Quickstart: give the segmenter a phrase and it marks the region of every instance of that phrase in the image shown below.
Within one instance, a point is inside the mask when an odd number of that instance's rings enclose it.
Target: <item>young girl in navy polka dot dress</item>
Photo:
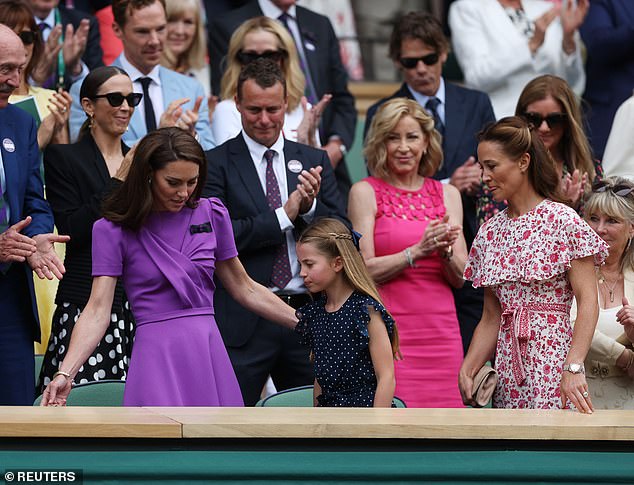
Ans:
[[[309,291],[320,294],[316,301],[298,309],[299,322],[296,328],[304,344],[310,346],[314,358],[315,376],[315,406],[372,407],[391,407],[395,386],[393,361],[398,352],[398,334],[393,319],[381,302],[374,283],[368,273],[358,248],[358,235],[349,231],[344,224],[335,219],[325,218],[317,221],[306,229],[297,242],[297,254],[301,268],[300,275]]]

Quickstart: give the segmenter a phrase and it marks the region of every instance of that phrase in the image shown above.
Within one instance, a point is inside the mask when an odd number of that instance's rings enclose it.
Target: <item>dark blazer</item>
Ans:
[[[82,60],[90,70],[104,65],[103,60],[103,52],[100,43],[100,35],[98,22],[96,18],[92,15],[83,11],[75,9],[68,9],[60,4],[58,7],[60,14],[60,18],[64,29],[69,22],[76,30],[83,18],[89,18],[90,24],[86,48],[82,56]],[[65,84],[67,91],[72,83],[70,74],[66,73],[65,78]]]
[[[121,183],[110,176],[104,159],[91,134],[86,134],[78,143],[61,145],[49,145],[44,152],[44,162],[47,197],[53,211],[55,223],[60,234],[70,235],[71,239],[66,246],[65,266],[66,270],[64,277],[59,283],[56,299],[57,304],[67,302],[82,306],[87,303],[92,283],[92,228],[95,221],[102,217],[101,206],[104,197]],[[119,283],[115,295],[115,307],[120,306],[122,291]],[[128,147],[122,144],[124,153],[128,151]]]
[[[348,76],[341,60],[339,43],[329,19],[303,7],[296,6],[297,21],[305,46],[312,43],[313,49],[304,47],[309,69],[319,98],[328,92],[334,96],[323,114],[320,134],[323,144],[333,135],[338,135],[349,149],[354,139],[357,116],[354,99],[347,87]],[[256,0],[252,0],[242,7],[212,20],[208,26],[209,37],[212,92],[219,93],[220,82],[224,69],[222,65],[224,57],[227,53],[229,41],[235,29],[244,21],[263,14]]]
[[[493,109],[488,94],[479,91],[465,88],[445,81],[445,135],[443,141],[444,162],[434,177],[439,180],[446,179],[471,156],[477,156],[477,140],[476,136],[486,125],[495,121]],[[477,223],[475,215],[475,198],[463,195],[462,199],[464,216],[464,228],[465,236],[469,247],[477,231]],[[364,131],[364,140],[372,120],[379,106],[391,99],[398,97],[404,97],[414,99],[406,84],[402,84],[399,90],[389,97],[380,100],[368,109]]]
[[[630,0],[591,0],[590,9],[580,30],[587,52],[586,75],[586,87],[584,95],[587,120],[589,125],[589,137],[596,158],[602,159],[614,116],[619,106],[632,95],[634,86],[634,2]]]
[[[207,152],[208,174],[203,197],[214,196],[220,198],[229,211],[240,259],[250,277],[265,286],[269,285],[274,260],[278,246],[283,243],[285,236],[281,230],[275,212],[269,209],[266,197],[243,136],[238,136]],[[315,217],[338,217],[348,224],[340,195],[337,191],[332,170],[325,151],[285,140],[284,156],[286,161],[293,160],[301,161],[305,169],[323,165],[321,189],[317,198]],[[259,317],[240,306],[217,281],[215,296],[216,319],[226,345],[236,347],[243,345],[251,337]],[[298,174],[287,170],[287,177],[289,194],[296,189]],[[296,231],[301,231],[304,224],[302,218],[298,217],[295,222]]]
[[[10,209],[10,225],[15,224],[27,216],[32,216],[32,222],[21,232],[30,237],[39,234],[51,233],[53,229],[53,217],[50,208],[43,195],[43,186],[40,174],[40,166],[39,149],[37,143],[37,130],[33,117],[24,111],[11,105],[0,110],[0,147],[6,180],[8,204]],[[24,268],[33,314],[32,327],[35,340],[39,342],[40,336],[39,320],[33,284],[32,270],[29,265],[25,263],[10,263]],[[5,263],[0,265],[0,278],[4,278],[11,264]],[[0,308],[0,312],[4,313],[4,309]]]

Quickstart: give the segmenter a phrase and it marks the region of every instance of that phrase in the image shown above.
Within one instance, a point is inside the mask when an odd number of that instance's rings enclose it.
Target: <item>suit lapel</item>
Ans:
[[[7,116],[7,108],[4,108],[0,117],[0,124],[1,128],[0,137],[0,149],[4,168],[6,185],[7,189],[11,188],[11,190],[7,190],[10,213],[10,224],[14,224],[20,220],[22,209],[19,203],[19,172],[18,161],[16,157],[18,150],[14,123],[10,116]],[[11,142],[13,145],[13,151],[7,151],[6,148],[11,146]]]
[[[321,86],[318,57],[318,48],[319,48],[315,34],[307,27],[308,22],[307,21],[301,7],[296,7],[297,24],[299,31],[303,49],[306,59],[315,91],[317,96],[319,96],[319,90],[318,86]],[[313,48],[307,47],[307,45]]]
[[[229,148],[229,161],[234,164],[244,186],[245,191],[249,194],[252,199],[255,206],[259,208],[268,207],[268,203],[257,172],[252,160],[247,146],[242,135],[241,133],[237,137],[230,141]]]
[[[81,149],[88,153],[92,153],[93,156],[91,157],[92,163],[101,180],[104,184],[110,179],[110,175],[104,158],[93,139],[92,136],[88,135],[83,138],[80,142],[83,145]]]
[[[475,134],[464,133],[465,122],[468,115],[464,110],[464,104],[463,95],[451,83],[445,83],[445,120],[444,161],[444,168],[461,165],[466,160],[454,160],[460,139],[465,136],[472,136]]]
[[[285,163],[285,168],[287,179],[287,188],[289,196],[297,188],[299,172],[295,173],[289,169],[289,162],[293,160],[299,161],[302,165],[302,170],[308,170],[308,167],[302,159],[302,154],[297,145],[291,143],[285,139],[284,153]]]

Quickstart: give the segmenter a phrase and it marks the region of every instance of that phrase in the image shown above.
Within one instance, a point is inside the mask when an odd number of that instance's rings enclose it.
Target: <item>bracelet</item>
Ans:
[[[448,246],[446,251],[442,253],[441,252],[441,256],[444,260],[449,261],[452,259],[453,254],[453,250],[452,246]]]
[[[411,269],[417,267],[412,257],[410,248],[409,247],[404,250],[405,257],[407,262]]]
[[[53,380],[58,376],[64,376],[71,384],[72,386],[74,383],[74,381],[71,377],[70,373],[58,370],[58,371],[53,374],[52,380]]]

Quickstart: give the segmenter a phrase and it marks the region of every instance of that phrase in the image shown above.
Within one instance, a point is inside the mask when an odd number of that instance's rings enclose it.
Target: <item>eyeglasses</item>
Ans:
[[[269,59],[275,62],[280,62],[287,57],[288,53],[284,50],[278,50],[274,51],[271,50],[260,53],[249,51],[239,51],[237,55],[237,59],[243,66],[248,64],[259,58]]]
[[[625,197],[634,191],[634,187],[624,184],[611,185],[609,181],[601,180],[594,183],[592,187],[593,192],[598,193],[602,193],[608,190],[614,194],[621,197]]]
[[[412,69],[416,67],[420,61],[429,66],[433,65],[437,63],[439,59],[439,53],[432,53],[421,57],[403,57],[399,59],[400,64],[407,69]]]
[[[550,130],[564,123],[567,119],[567,115],[564,113],[549,113],[548,115],[544,116],[538,113],[530,112],[526,112],[523,116],[527,122],[535,128],[539,128],[545,120]]]
[[[131,93],[127,95],[124,95],[120,92],[105,93],[107,94],[97,95],[93,96],[93,99],[106,98],[109,104],[113,107],[120,107],[125,99],[130,107],[134,107],[139,104],[143,96],[141,93]]]
[[[36,39],[37,33],[29,30],[25,30],[18,33],[18,35],[24,45],[30,45],[34,43]]]

